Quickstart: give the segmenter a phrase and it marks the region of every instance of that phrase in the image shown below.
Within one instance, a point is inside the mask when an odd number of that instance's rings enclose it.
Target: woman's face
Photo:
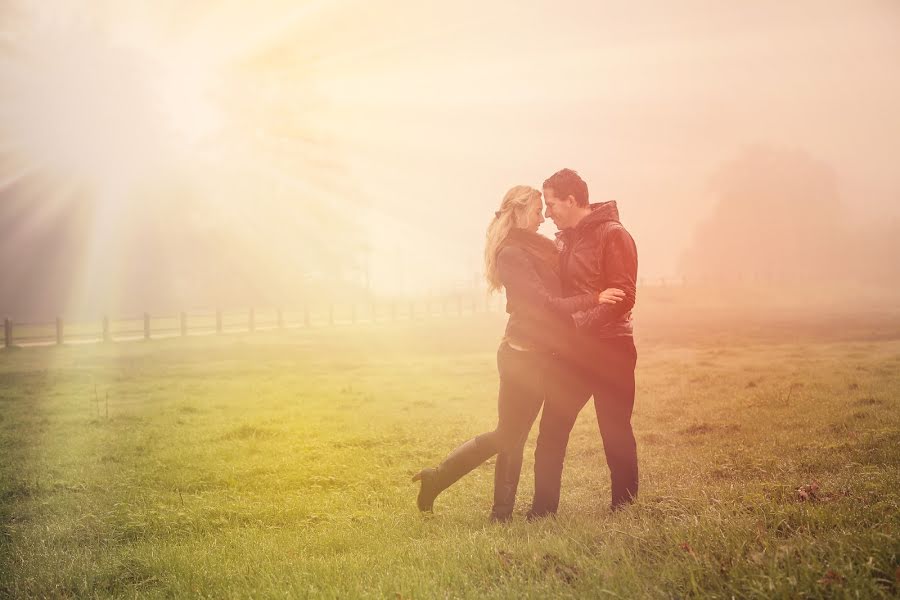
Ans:
[[[539,227],[544,221],[542,202],[539,198],[534,204],[527,209],[525,222],[522,228],[529,231],[536,233]]]

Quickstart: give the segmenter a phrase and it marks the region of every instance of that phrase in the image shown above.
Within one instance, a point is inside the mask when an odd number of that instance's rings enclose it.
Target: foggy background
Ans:
[[[684,279],[687,285],[825,289],[866,287],[891,296],[900,288],[900,5],[892,0],[778,2],[560,2],[430,5],[407,2],[231,2],[157,3],[59,2],[50,7],[14,1],[0,5],[0,313],[20,319],[252,305],[288,305],[313,297],[347,298],[431,293],[479,287],[484,230],[507,188],[522,183],[537,186],[556,169],[574,167],[588,182],[592,202],[617,199],[623,223],[638,241],[641,278]]]

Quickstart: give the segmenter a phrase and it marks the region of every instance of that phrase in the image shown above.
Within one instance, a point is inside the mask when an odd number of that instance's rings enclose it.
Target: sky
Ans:
[[[407,1],[335,2],[139,2],[67,1],[46,3],[9,0],[0,9],[0,260],[7,275],[0,302],[42,292],[37,278],[74,306],[87,307],[135,294],[134,271],[153,289],[168,289],[180,302],[198,302],[196,269],[225,274],[236,264],[259,280],[308,282],[341,268],[350,278],[365,275],[378,293],[419,292],[472,285],[479,279],[484,232],[506,189],[520,183],[536,186],[560,167],[574,168],[586,179],[592,201],[617,200],[623,222],[638,242],[642,277],[678,277],[680,258],[715,203],[709,178],[748,146],[761,144],[800,150],[834,168],[846,219],[863,223],[900,215],[900,3],[890,0],[725,3],[710,1],[424,3]]]

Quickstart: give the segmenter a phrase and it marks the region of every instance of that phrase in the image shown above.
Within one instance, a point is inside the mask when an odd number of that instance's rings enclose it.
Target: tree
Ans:
[[[723,164],[710,179],[710,189],[717,199],[711,216],[697,228],[693,241],[683,256],[682,269],[687,278],[694,280],[798,282],[836,277],[836,271],[845,269],[839,253],[845,236],[835,173],[831,166],[813,158],[803,151],[760,146],[746,148],[737,158]]]

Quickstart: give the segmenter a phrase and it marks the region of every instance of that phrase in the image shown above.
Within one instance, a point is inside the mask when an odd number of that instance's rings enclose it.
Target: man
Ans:
[[[570,432],[582,407],[593,396],[598,424],[611,477],[612,496],[611,509],[618,510],[633,501],[638,492],[638,472],[636,444],[631,425],[635,389],[634,374],[636,359],[631,312],[635,302],[637,267],[637,252],[633,239],[620,223],[615,201],[589,205],[587,185],[575,171],[563,168],[542,184],[547,215],[558,227],[557,242],[561,247],[560,272],[564,296],[599,292],[607,288],[624,290],[625,298],[616,304],[604,304],[575,315],[576,339],[572,354],[561,359],[557,366],[561,370],[558,387],[548,391],[541,419],[535,455],[535,493],[529,519],[555,514],[558,509],[563,462]]]

